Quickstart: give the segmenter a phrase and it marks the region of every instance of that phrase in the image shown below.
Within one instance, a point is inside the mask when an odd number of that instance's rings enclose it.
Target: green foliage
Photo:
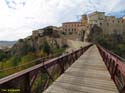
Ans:
[[[88,41],[90,41],[94,43],[98,43],[104,47],[105,48],[117,54],[122,57],[125,57],[125,38],[124,40],[125,36],[124,37],[125,34],[120,35],[114,32],[113,34],[109,35],[103,35],[102,29],[99,27],[95,25],[94,25],[92,29],[91,27],[90,34],[88,36]]]
[[[122,40],[119,40],[119,37],[122,37],[120,36],[118,37],[113,34],[112,35],[108,35],[104,37],[98,36],[96,38],[96,42],[103,46],[105,48],[111,51],[120,56],[124,58],[125,56],[125,45],[124,40],[120,39]]]
[[[55,48],[57,49],[53,49],[53,54],[62,54],[65,50],[65,48]]]
[[[109,48],[110,45],[109,44],[106,39],[100,36],[99,38],[99,35],[96,39],[96,42],[103,46],[103,47],[108,48]]]
[[[21,70],[25,69],[34,65],[36,64],[34,62],[29,64],[28,63],[37,58],[36,57],[34,54],[30,53],[26,54],[28,55],[20,56],[21,57],[14,56],[9,58],[8,60],[0,62],[0,70],[4,70],[5,71],[0,72],[0,77],[4,77],[3,76],[12,74]],[[17,67],[15,66],[20,66],[18,65],[23,65],[25,66]],[[24,65],[25,64],[27,65]]]
[[[11,50],[11,55],[18,56],[22,56],[27,54],[28,53],[33,51],[33,47],[29,44],[28,45],[27,41],[25,41],[22,39],[20,39],[18,43],[16,45],[15,44]]]
[[[33,50],[31,46],[25,42],[23,46],[20,51],[22,51],[23,56],[24,55],[32,51]]]
[[[47,53],[49,55],[51,51],[51,49],[48,43],[45,41],[42,47],[44,53]]]
[[[29,53],[28,54],[22,57],[21,60],[22,61],[23,61],[27,62],[32,60],[36,58],[35,55],[36,54]]]
[[[37,58],[36,57],[34,54],[30,53],[21,57],[21,64],[24,64],[29,62]]]
[[[6,59],[6,56],[5,51],[4,53],[1,49],[0,52],[0,61],[2,61],[5,57]]]
[[[113,49],[115,53],[123,57],[125,57],[125,44],[119,44]]]
[[[11,57],[9,61],[10,61],[13,67],[18,65],[21,60],[21,58],[16,56],[12,56],[14,57]]]
[[[0,72],[0,78],[3,78],[6,74],[4,72]]]

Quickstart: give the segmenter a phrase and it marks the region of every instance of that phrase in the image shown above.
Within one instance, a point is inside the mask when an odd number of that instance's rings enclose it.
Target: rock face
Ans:
[[[44,30],[42,29],[43,32],[44,31],[42,35],[40,35],[41,33],[39,35],[40,30],[36,30],[36,31],[32,33],[36,33],[31,36],[27,37],[28,38],[18,40],[16,44],[14,45],[10,51],[10,55],[14,55],[19,56],[27,53],[28,52],[35,52],[39,51],[45,42],[47,42],[51,48],[51,49],[56,48],[60,48],[67,44],[67,42],[63,37],[59,37],[61,36],[56,32],[55,33],[52,29],[48,28],[50,29],[46,28],[44,28]]]

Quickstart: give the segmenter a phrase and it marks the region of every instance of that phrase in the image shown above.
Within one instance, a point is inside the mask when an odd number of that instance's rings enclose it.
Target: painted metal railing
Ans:
[[[89,45],[85,47],[83,47],[71,53],[66,54],[47,61],[34,66],[22,71],[16,73],[1,79],[0,80],[0,93],[10,93],[14,91],[14,93],[40,93],[46,89],[54,80],[62,74],[63,74],[65,70],[83,54],[88,48],[92,46],[92,44]],[[41,61],[40,59],[39,61]],[[38,63],[38,60],[37,61]]]
[[[112,55],[119,59],[121,62],[125,63],[125,59],[114,53],[113,52],[106,49],[104,49]]]
[[[44,57],[40,58],[38,58],[29,62],[27,62],[23,64],[12,67],[3,69],[1,70],[0,68],[0,74],[4,74],[5,75],[0,75],[0,80],[3,76],[4,77],[9,75],[20,71],[33,66],[44,62],[56,57],[60,56],[61,54],[62,53],[58,53]],[[8,74],[5,74],[6,73]]]
[[[99,45],[97,45],[98,48],[102,57],[105,64],[111,76],[111,80],[112,78],[117,87],[120,93],[125,93],[125,63],[124,65],[122,61],[121,63],[121,59],[120,61],[118,57],[117,59],[117,57],[113,55],[105,49]]]

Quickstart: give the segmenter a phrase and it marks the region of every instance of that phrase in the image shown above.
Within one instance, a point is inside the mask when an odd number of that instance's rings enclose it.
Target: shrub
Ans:
[[[51,51],[51,49],[48,43],[45,41],[43,45],[43,49],[42,47],[44,53],[47,53],[49,55]]]
[[[17,66],[21,60],[21,57],[19,57],[15,56],[11,58],[10,61],[12,65],[13,66]]]
[[[5,57],[6,59],[6,55],[5,52],[1,51],[0,52],[0,61],[2,61]]]

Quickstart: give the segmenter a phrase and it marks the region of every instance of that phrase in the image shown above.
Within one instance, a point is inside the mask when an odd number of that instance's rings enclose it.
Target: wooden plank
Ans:
[[[66,83],[61,83],[57,82],[52,85],[54,86],[50,86],[49,89],[46,90],[45,93],[117,93],[119,92],[110,91],[99,89],[87,87],[80,86]]]
[[[100,79],[104,80],[102,79],[107,80],[111,80],[110,77],[109,75],[108,77],[106,70],[105,72],[103,71],[102,73],[98,73],[99,71],[97,71],[97,73],[95,71],[91,70],[90,72],[86,71],[83,71],[73,70],[72,69],[64,74],[68,75],[81,77],[85,77],[94,78]],[[102,71],[100,71],[100,72],[101,72]]]
[[[67,83],[75,85],[88,87],[100,89],[113,91],[117,91],[115,86],[113,82],[108,80],[104,80],[89,78],[87,78],[83,77],[85,78],[74,76],[62,75],[64,76],[56,80],[58,81],[55,82]]]
[[[113,81],[111,80],[109,72],[108,72],[106,67],[96,47],[97,46],[93,46],[84,53],[69,69],[54,82],[45,92],[46,93],[118,93],[118,91]]]

